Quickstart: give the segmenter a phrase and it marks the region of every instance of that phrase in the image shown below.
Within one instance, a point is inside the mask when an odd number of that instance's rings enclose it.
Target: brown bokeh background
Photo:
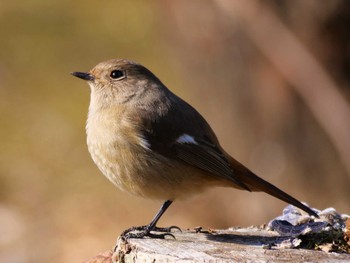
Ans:
[[[72,71],[87,71],[100,61],[112,58],[127,58],[138,61],[149,68],[172,90],[198,109],[212,126],[226,150],[262,177],[316,208],[335,207],[339,212],[350,213],[350,136],[349,91],[350,75],[350,2],[345,0],[322,1],[310,0],[228,1],[224,0],[202,1],[57,1],[34,0],[30,1],[3,1],[0,5],[0,139],[0,262],[80,262],[112,247],[118,234],[126,227],[148,223],[162,203],[131,196],[118,190],[104,178],[90,159],[85,142],[85,123],[89,98],[89,90],[86,84],[68,75]],[[218,188],[182,202],[175,202],[162,219],[160,225],[177,225],[183,228],[198,226],[217,228],[263,224],[279,214],[286,204],[265,194]]]

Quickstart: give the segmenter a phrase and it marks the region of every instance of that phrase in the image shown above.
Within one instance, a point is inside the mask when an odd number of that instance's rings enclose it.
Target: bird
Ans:
[[[160,200],[164,202],[160,209],[148,225],[132,227],[122,232],[121,236],[128,238],[164,238],[168,236],[172,236],[171,231],[179,228],[175,226],[161,228],[156,225],[164,213],[175,200],[182,200],[213,187],[229,187],[252,192],[263,192],[295,206],[313,216],[318,217],[317,213],[290,195],[258,176],[227,153],[220,144],[216,134],[201,114],[189,104],[175,94],[162,83],[160,79],[144,66],[136,62],[125,59],[112,59],[100,63],[88,72],[71,72],[72,75],[86,81],[90,87],[90,101],[86,125],[87,141],[88,149],[94,162],[103,174],[118,188],[134,195],[146,198]]]

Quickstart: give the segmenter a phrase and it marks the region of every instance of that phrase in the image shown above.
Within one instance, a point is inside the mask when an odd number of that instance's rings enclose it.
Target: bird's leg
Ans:
[[[126,238],[124,239],[133,238],[144,238],[142,237],[159,238],[163,239],[167,236],[169,236],[175,238],[170,232],[174,229],[181,230],[180,228],[176,226],[172,226],[164,228],[156,227],[156,224],[167,209],[172,203],[174,201],[168,200],[162,205],[162,206],[154,217],[149,225],[142,226],[132,227],[122,232],[121,237]],[[162,234],[159,234],[151,233],[151,231],[162,232],[166,232]]]

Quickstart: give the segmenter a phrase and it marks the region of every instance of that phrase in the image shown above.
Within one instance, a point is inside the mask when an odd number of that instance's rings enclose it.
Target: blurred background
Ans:
[[[342,213],[350,213],[350,116],[349,112],[350,56],[350,2],[345,0],[322,1],[310,0],[227,1],[223,0],[198,1],[82,1],[35,0],[31,1],[2,1],[0,5],[0,148],[0,262],[81,262],[113,247],[119,233],[130,226],[148,224],[162,203],[133,197],[114,188],[97,169],[90,158],[86,145],[85,124],[89,99],[89,89],[86,83],[70,76],[70,71],[87,71],[101,61],[113,58],[128,58],[142,63],[155,73],[168,87],[199,110],[216,132],[224,148],[238,160],[266,179],[299,199],[318,209],[333,207]],[[175,202],[160,221],[160,226],[175,225],[185,228],[199,226],[215,228],[238,226],[260,225],[279,215],[286,204],[265,194],[217,188],[182,202]]]

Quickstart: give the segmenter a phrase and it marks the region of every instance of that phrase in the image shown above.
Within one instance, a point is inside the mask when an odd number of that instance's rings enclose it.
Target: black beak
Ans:
[[[88,73],[80,72],[71,72],[72,75],[79,78],[84,80],[91,81],[95,79],[95,78],[92,74]]]

